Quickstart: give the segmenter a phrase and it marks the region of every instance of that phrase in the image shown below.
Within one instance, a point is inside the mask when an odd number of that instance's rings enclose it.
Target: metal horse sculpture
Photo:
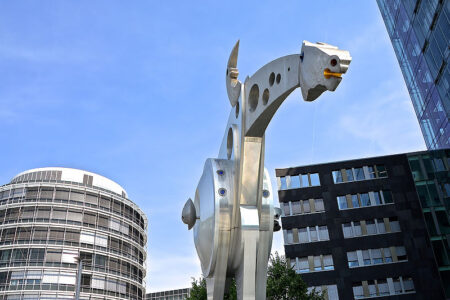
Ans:
[[[268,172],[264,169],[265,130],[277,110],[290,93],[300,86],[304,101],[313,101],[326,90],[334,91],[342,80],[341,75],[346,72],[351,61],[350,53],[327,44],[303,41],[301,53],[281,57],[265,65],[243,83],[238,80],[237,62],[239,45],[239,40],[231,52],[226,73],[226,82],[228,97],[232,106],[218,158],[207,159],[193,201],[189,199],[183,208],[182,219],[189,229],[194,228],[194,241],[201,264],[202,271],[207,283],[208,299],[223,299],[224,293],[233,277],[236,279],[238,299],[266,299],[266,282],[268,261],[272,244],[273,231],[280,228],[278,223],[279,209],[274,208],[272,189]]]

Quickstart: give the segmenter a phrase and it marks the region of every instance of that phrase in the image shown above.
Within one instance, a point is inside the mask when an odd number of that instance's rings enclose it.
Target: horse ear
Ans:
[[[228,97],[231,105],[234,107],[238,101],[241,89],[241,84],[237,78],[239,74],[237,67],[238,54],[239,50],[239,40],[238,40],[232,50],[227,64],[226,79],[226,85]]]

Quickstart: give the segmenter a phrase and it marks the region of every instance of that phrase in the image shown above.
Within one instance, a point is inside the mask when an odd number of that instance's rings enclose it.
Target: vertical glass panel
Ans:
[[[371,264],[370,253],[369,255],[369,250],[363,250],[362,253],[364,265],[369,265]]]
[[[311,175],[310,173],[311,186],[320,186],[319,174],[317,173],[312,173]]]
[[[353,287],[353,291],[354,297],[355,299],[359,299],[364,298],[364,294],[362,285],[360,284],[358,285],[354,285]]]
[[[376,174],[375,169],[373,166],[368,166],[369,178],[369,179],[373,179],[376,178]]]
[[[393,279],[395,294],[401,294],[403,292],[402,289],[400,278],[396,277],[398,278],[393,278]]]
[[[376,168],[378,173],[378,177],[382,178],[383,177],[387,177],[387,173],[386,169],[384,165],[376,165]]]
[[[290,216],[290,208],[289,203],[282,203],[282,206],[284,213],[285,216]]]
[[[292,244],[293,242],[293,234],[292,230],[288,230],[286,231],[287,237],[287,244]]]
[[[300,179],[298,175],[292,175],[294,176],[290,176],[291,181],[290,184],[290,188],[294,189],[295,188],[300,188]]]
[[[351,195],[352,203],[353,208],[357,208],[360,207],[358,197],[358,195],[354,194],[356,195]]]
[[[61,250],[57,250],[47,249],[46,260],[48,262],[61,262],[62,253]]]
[[[393,203],[393,200],[391,191],[385,190],[382,191],[382,192],[385,204],[388,204]]]
[[[362,234],[361,225],[359,221],[358,222],[354,222],[353,227],[354,234],[356,237],[361,236],[362,236]]]
[[[344,238],[349,238],[353,237],[353,232],[352,228],[351,223],[345,223],[341,225],[344,227],[343,228],[343,232]]]
[[[378,281],[377,279],[379,294],[381,296],[386,296],[390,294],[388,284],[386,279],[379,279]]]
[[[327,226],[319,226],[319,237],[321,241],[329,240],[329,235],[328,231]]]
[[[382,203],[380,194],[377,190],[376,192],[373,192],[375,205],[381,205]]]
[[[300,201],[296,201],[291,203],[292,207],[292,211],[294,215],[299,214],[301,214],[301,206]]]
[[[360,168],[354,168],[355,175],[355,179],[359,181],[360,180],[364,180],[365,178],[363,169],[362,167]]]
[[[314,256],[314,270],[316,271],[320,271],[322,270],[321,259],[320,261],[320,256]]]
[[[304,187],[308,187],[310,186],[308,178],[308,174],[302,174],[301,177],[301,186]]]
[[[285,190],[287,189],[287,185],[286,178],[284,177],[280,177],[280,190]]]
[[[305,243],[309,242],[309,240],[307,230],[306,228],[301,228],[298,230],[299,234],[299,239],[300,243]]]
[[[410,292],[414,291],[414,286],[413,281],[411,277],[403,277],[403,284],[405,292],[406,294],[406,292]]]
[[[348,266],[351,267],[355,267],[359,266],[357,255],[356,251],[351,251],[353,252],[347,252]]]
[[[311,242],[319,241],[318,240],[318,236],[317,232],[316,227],[309,227],[310,234],[311,240],[310,238]]]
[[[340,170],[334,170],[336,171],[332,171],[333,179],[334,179],[334,183],[342,183],[343,181],[343,179],[342,174]]]
[[[299,267],[298,269],[300,273],[305,273],[309,272],[309,265],[308,258],[306,257],[302,257],[304,258],[299,258]]]
[[[379,234],[386,233],[386,229],[385,224],[383,220],[384,219],[377,219],[377,224],[378,232]]]
[[[399,232],[401,231],[398,219],[396,218],[390,218],[390,227],[392,232]]]
[[[371,253],[373,264],[378,264],[383,263],[381,250],[379,249],[371,249]]]
[[[326,210],[324,208],[324,204],[323,199],[315,199],[315,211],[318,212]]]
[[[352,169],[346,169],[347,179],[347,181],[354,181],[353,173]]]
[[[366,226],[368,235],[369,234],[376,234],[377,232],[376,225],[375,227],[375,222],[373,220],[369,220],[367,221],[366,222]]]
[[[345,196],[339,196],[337,197],[338,205],[338,206],[340,210],[345,209],[349,208],[348,207],[347,202],[347,200]]]
[[[311,212],[309,200],[303,200],[303,209],[304,213],[309,213]]]
[[[387,263],[389,263],[393,261],[392,259],[392,255],[390,249],[391,248],[383,248],[384,257],[384,261]]]
[[[323,258],[324,270],[332,270],[334,269],[334,265],[332,255],[324,255]]]
[[[405,261],[407,260],[407,256],[405,247],[403,246],[399,246],[397,247],[396,248],[396,254],[399,261]]]
[[[361,205],[361,206],[365,207],[367,206],[371,206],[370,198],[368,193],[362,193],[361,195],[360,193]]]

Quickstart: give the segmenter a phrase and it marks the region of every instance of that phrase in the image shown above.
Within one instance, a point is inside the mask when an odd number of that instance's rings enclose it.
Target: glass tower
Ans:
[[[146,216],[133,202],[129,200],[125,191],[120,185],[100,175],[80,170],[64,168],[41,168],[23,172],[14,177],[11,182],[0,187],[0,299],[5,300],[46,299],[44,300],[75,299],[76,289],[80,287],[80,300],[113,300],[118,299],[145,300],[145,293],[147,220]]]
[[[446,0],[377,0],[378,5],[385,23],[410,94],[415,111],[428,149],[441,149],[450,147],[450,125],[449,121],[450,111],[450,68],[449,64],[450,42],[450,1]]]

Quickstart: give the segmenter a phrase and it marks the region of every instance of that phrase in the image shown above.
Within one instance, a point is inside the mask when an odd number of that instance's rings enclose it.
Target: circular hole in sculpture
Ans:
[[[239,115],[239,102],[237,102],[235,108],[235,115],[237,119]]]
[[[272,72],[269,77],[269,85],[272,86],[273,86],[275,79],[275,74]]]
[[[276,77],[276,83],[279,84],[281,80],[281,74],[278,73]]]
[[[288,67],[288,73],[290,71],[290,67]]]
[[[221,176],[224,175],[225,172],[223,170],[219,170],[218,169],[217,174]]]
[[[231,128],[229,128],[227,138],[227,158],[230,159],[232,154],[233,146],[233,133]]]
[[[337,60],[333,58],[333,60],[332,58],[330,62],[331,66],[336,66],[337,62]]]
[[[259,94],[259,88],[257,84],[255,84],[251,87],[249,95],[249,107],[251,112],[255,111],[256,108],[258,104]]]
[[[267,190],[263,190],[263,197],[267,198],[268,197],[270,196],[270,192]]]
[[[227,191],[223,188],[220,188],[218,191],[220,196],[225,196],[226,192]]]
[[[262,98],[263,103],[265,106],[268,102],[270,95],[269,90],[266,88],[263,93]]]

